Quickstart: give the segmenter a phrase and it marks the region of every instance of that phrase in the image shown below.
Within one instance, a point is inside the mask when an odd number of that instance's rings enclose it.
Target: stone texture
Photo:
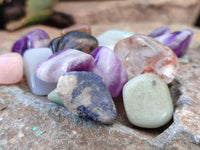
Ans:
[[[166,24],[177,23],[190,24],[190,25],[194,24],[199,14],[200,2],[199,0],[192,0],[188,1],[182,0],[175,0],[177,1],[171,0],[125,0],[121,1],[82,1],[77,3],[76,1],[62,2],[58,3],[53,7],[54,11],[61,12],[70,15],[74,18],[75,22],[80,23],[78,22],[89,24],[103,24],[125,22],[133,23],[140,22],[161,22]],[[79,11],[73,11],[77,9]]]
[[[134,78],[127,82],[123,88],[123,100],[126,113],[129,120],[132,124],[140,127],[149,128],[157,128],[162,126],[168,122],[169,122],[172,117],[174,109],[173,108],[173,104],[167,84],[160,78],[156,75],[151,73],[147,73],[138,76]]]
[[[173,82],[170,86],[170,90],[173,96],[175,108],[175,112],[173,117],[173,121],[161,128],[149,130],[135,127],[131,125],[128,121],[123,107],[123,103],[121,99],[117,99],[115,102],[118,112],[118,116],[116,122],[111,126],[102,125],[89,120],[84,120],[69,113],[65,108],[51,102],[45,97],[33,96],[28,89],[26,80],[23,78],[22,82],[11,86],[0,86],[0,99],[4,99],[0,103],[7,106],[6,108],[0,111],[0,149],[90,149],[142,149],[147,150],[151,149],[160,150],[164,149],[169,150],[179,149],[188,150],[186,149],[196,150],[200,148],[200,108],[200,97],[199,93],[200,89],[200,81],[199,77],[200,71],[200,53],[199,49],[200,31],[199,29],[184,25],[170,25],[171,30],[190,29],[194,30],[194,37],[191,45],[186,55],[189,60],[189,63],[180,63],[177,78],[180,81],[181,85],[177,82]],[[45,26],[32,26],[12,33],[5,31],[0,31],[0,50],[0,54],[10,51],[13,43],[18,39],[19,35],[24,34],[36,28],[45,29],[52,39],[59,36],[61,30],[59,30]],[[131,24],[125,23],[118,23],[120,24],[106,25],[100,25],[92,26],[93,34],[97,36],[110,29],[120,29],[135,33],[148,34],[156,28],[163,26],[163,24],[155,23],[144,24],[140,23]]]

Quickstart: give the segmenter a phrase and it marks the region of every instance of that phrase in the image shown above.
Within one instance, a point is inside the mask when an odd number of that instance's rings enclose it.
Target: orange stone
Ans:
[[[17,53],[8,53],[6,54],[0,55],[0,84],[14,84],[20,81],[22,81],[21,80],[23,76],[23,60],[21,55]]]
[[[80,24],[76,24],[62,30],[61,32],[61,36],[62,36],[69,32],[74,31],[80,31],[85,32],[89,34],[91,34],[91,27],[89,25],[78,23]]]

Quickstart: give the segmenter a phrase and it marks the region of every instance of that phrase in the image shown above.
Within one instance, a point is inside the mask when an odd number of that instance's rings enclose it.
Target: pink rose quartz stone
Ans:
[[[8,53],[6,54],[0,55],[0,84],[14,84],[20,81],[22,81],[21,80],[23,76],[23,60],[21,55],[17,53]]]
[[[177,57],[173,51],[172,50],[161,43],[157,41],[150,37],[143,35],[134,35],[130,37],[122,40],[118,42],[115,46],[114,51],[118,56],[122,62],[125,67],[129,77],[129,79],[144,73],[153,73],[161,77],[166,83],[170,83],[175,77],[177,70],[178,66],[178,62]]]

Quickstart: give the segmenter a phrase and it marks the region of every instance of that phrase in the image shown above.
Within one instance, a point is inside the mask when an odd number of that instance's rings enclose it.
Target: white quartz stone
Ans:
[[[173,104],[169,90],[167,84],[161,79],[156,75],[149,73],[145,74],[143,74],[132,79],[126,83],[123,89],[123,99],[126,113],[129,120],[132,124],[140,127],[149,128],[156,128],[164,125],[165,124],[172,118],[173,114]]]
[[[134,34],[132,33],[120,30],[109,30],[105,32],[99,36],[97,38],[99,45],[100,46],[104,46],[109,48],[113,50],[116,43],[121,40],[131,36]]]
[[[32,93],[36,95],[45,95],[49,94],[52,90],[56,88],[56,84],[54,83],[48,83],[41,80],[36,77],[35,72],[35,68],[38,63],[52,55],[52,50],[48,48],[36,48],[34,49],[30,49],[25,52],[23,56],[24,64],[24,68],[25,74],[28,84],[29,87]]]

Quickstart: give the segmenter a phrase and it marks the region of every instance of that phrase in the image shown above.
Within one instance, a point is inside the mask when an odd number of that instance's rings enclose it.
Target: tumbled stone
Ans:
[[[66,28],[61,31],[61,36],[63,36],[67,33],[73,31],[80,31],[85,32],[89,34],[91,34],[91,27],[88,25],[80,23],[76,24],[75,24],[67,28]]]
[[[115,46],[114,51],[119,57],[125,67],[130,79],[131,78],[134,77],[143,73],[154,73],[161,77],[166,83],[170,83],[174,78],[176,74],[178,66],[178,62],[177,58],[175,54],[171,49],[159,42],[147,36],[141,35],[135,35],[128,38],[122,40],[118,42]]]
[[[170,29],[168,27],[164,26],[163,26],[161,27],[160,27],[151,32],[148,36],[153,37],[151,38],[155,38],[163,35],[166,34],[170,33]]]
[[[72,31],[66,34],[60,39],[58,44],[57,47],[56,52],[57,52],[64,49],[76,49],[82,51],[86,53],[89,53],[93,50],[98,47],[98,42],[95,37],[92,36],[87,33],[80,31]]]
[[[137,127],[152,128],[156,128],[162,126],[168,122],[172,117],[173,113],[173,104],[167,84],[161,79],[156,75],[151,73],[147,73],[136,77],[132,79],[128,82],[125,85],[123,89],[123,99],[126,113],[129,121],[134,125],[139,126]]]
[[[50,43],[48,47],[53,51],[51,52],[55,53],[57,50],[59,42],[62,37],[56,37],[58,38],[54,38]]]
[[[50,39],[47,33],[44,31],[40,29],[37,29],[33,30],[20,38],[19,40],[15,42],[12,48],[12,52],[16,52],[22,55],[23,55],[26,50],[32,48],[39,48],[48,46],[48,45],[50,41]]]
[[[66,49],[68,50],[63,50],[56,53],[44,60],[39,63],[36,68],[35,72],[37,77],[42,80],[46,82],[55,83],[57,83],[60,76],[66,72],[73,71],[90,71],[92,68],[94,64],[94,60],[92,56],[90,55],[77,50],[71,49]]]
[[[70,112],[76,115],[83,117],[90,118],[96,121],[107,124],[111,124],[116,119],[117,115],[116,107],[108,90],[101,77],[94,73],[90,72],[81,71],[77,72],[68,72],[59,78],[58,84],[57,87],[58,94],[66,107]]]
[[[39,48],[35,49],[30,49],[25,52],[23,56],[24,64],[24,68],[26,79],[28,83],[29,88],[33,94],[38,95],[45,95],[49,94],[52,90],[56,88],[56,84],[54,83],[48,83],[41,80],[35,75],[35,69],[38,63],[52,55],[52,53],[51,49],[47,48]]]
[[[99,45],[100,46],[104,46],[109,48],[113,50],[116,43],[121,40],[131,36],[134,34],[132,33],[120,30],[109,30],[105,32],[99,36],[97,38]]]
[[[193,31],[188,29],[183,29],[178,31],[172,32],[167,28],[165,27],[161,27],[155,30],[150,34],[148,35],[150,36],[167,46],[174,51],[174,53],[178,56],[176,57],[180,57],[184,56],[189,48],[189,45],[193,36]]]
[[[21,55],[20,55],[17,53],[5,53],[7,54],[0,55],[0,84],[14,84],[20,81],[22,81],[21,80],[23,76],[23,61]]]
[[[110,49],[106,47],[100,47],[96,49],[90,54],[94,57],[94,66],[92,71],[102,77],[112,97],[116,97],[120,95],[121,95],[122,89],[124,85],[128,80],[128,77],[125,69],[123,65],[117,55]]]
[[[58,89],[55,89],[49,93],[47,97],[50,101],[60,105],[63,106],[64,106],[63,102],[62,101],[58,95],[57,90]]]

